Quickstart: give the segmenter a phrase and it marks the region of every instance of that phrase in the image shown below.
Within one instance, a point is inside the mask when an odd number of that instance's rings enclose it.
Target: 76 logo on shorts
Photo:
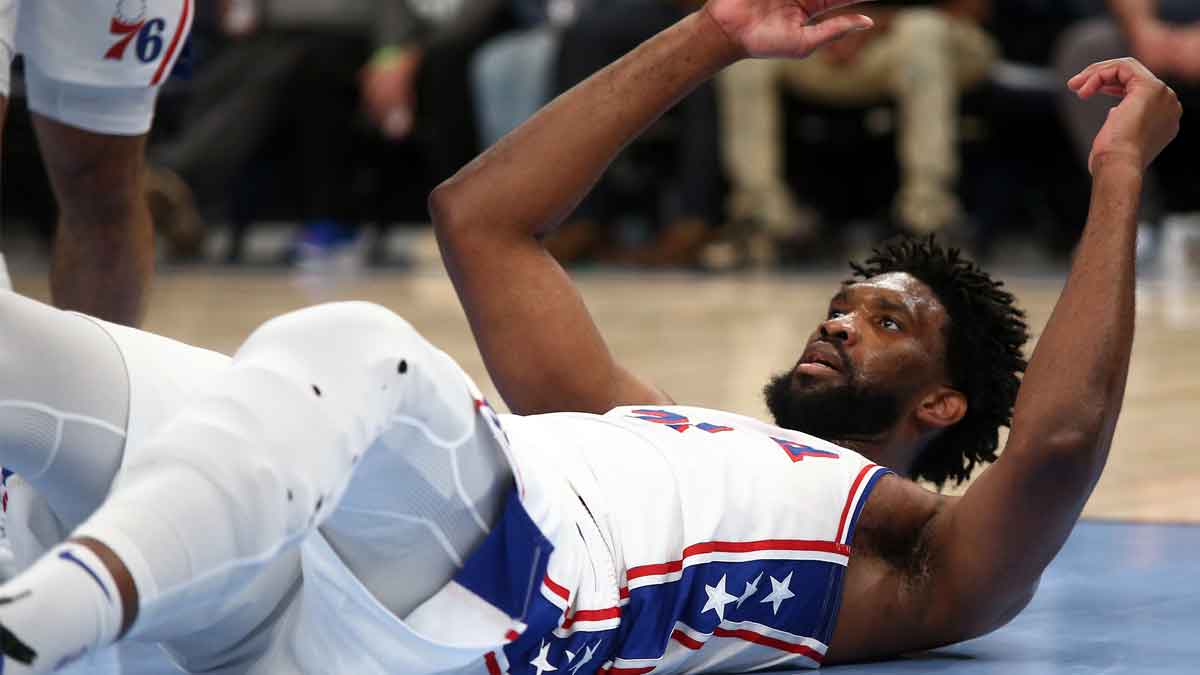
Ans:
[[[109,33],[120,38],[105,52],[104,59],[123,60],[129,45],[133,44],[135,57],[144,63],[154,62],[161,54],[164,47],[163,34],[168,24],[164,18],[147,18],[147,0],[118,0],[114,14],[111,19]]]

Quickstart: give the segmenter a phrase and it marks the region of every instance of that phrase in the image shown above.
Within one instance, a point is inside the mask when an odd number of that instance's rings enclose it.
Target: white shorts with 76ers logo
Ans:
[[[145,133],[150,126],[156,89],[167,79],[186,41],[193,19],[196,0],[0,0],[0,43],[25,56],[29,104],[33,110],[57,120],[95,132],[125,135]]]

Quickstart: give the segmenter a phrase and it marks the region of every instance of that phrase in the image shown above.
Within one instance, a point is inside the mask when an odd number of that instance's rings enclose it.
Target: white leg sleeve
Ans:
[[[355,576],[394,614],[403,618],[449,583],[499,519],[514,482],[503,445],[505,441],[494,416],[471,380],[449,356],[426,343],[423,350],[410,359],[410,386],[420,393],[394,417],[390,426],[361,463],[342,502],[322,529],[324,536]],[[412,571],[404,583],[396,583],[396,570]]]
[[[47,499],[50,508],[69,530],[81,523],[104,500],[122,459],[129,411],[129,384],[121,353],[110,337],[91,320],[9,292],[0,292],[0,464],[19,474]]]
[[[139,615],[130,635],[143,639],[165,640],[195,633],[218,622],[229,612],[228,599],[312,531],[336,509],[360,457],[385,429],[396,411],[415,404],[408,359],[427,344],[409,325],[387,309],[364,303],[339,303],[297,311],[267,322],[252,335],[235,356],[230,368],[207,384],[122,467],[108,500],[75,534],[105,541],[129,567],[140,595]]]

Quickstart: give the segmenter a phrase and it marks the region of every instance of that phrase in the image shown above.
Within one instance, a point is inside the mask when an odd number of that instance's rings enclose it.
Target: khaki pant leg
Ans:
[[[784,179],[784,147],[780,73],[786,62],[770,60],[745,60],[722,72],[717,81],[721,117],[723,161],[732,187],[728,203],[728,218],[735,223],[753,223],[773,237],[791,237],[806,234],[806,223]]]
[[[917,234],[934,231],[954,221],[962,212],[953,188],[959,174],[957,120],[958,100],[963,90],[984,78],[996,58],[997,50],[991,38],[976,25],[955,19],[938,10],[922,9],[899,13],[892,31],[871,50],[868,59],[888,65],[890,88],[897,101],[899,116],[897,150],[901,173],[901,186],[896,205],[898,218]]]

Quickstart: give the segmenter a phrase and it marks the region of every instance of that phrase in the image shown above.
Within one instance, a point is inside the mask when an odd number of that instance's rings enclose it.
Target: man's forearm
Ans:
[[[1009,450],[1038,454],[1055,447],[1090,465],[1093,483],[1103,466],[1124,394],[1134,330],[1136,216],[1143,175],[1142,169],[1127,157],[1098,157],[1095,163],[1092,199],[1089,218],[1064,290],[1043,333],[1029,365],[1016,404]]]
[[[551,230],[575,208],[621,149],[686,94],[739,56],[737,50],[705,11],[692,14],[563,95],[439,187],[431,198],[431,209],[438,227],[488,228],[491,233],[534,236]]]

